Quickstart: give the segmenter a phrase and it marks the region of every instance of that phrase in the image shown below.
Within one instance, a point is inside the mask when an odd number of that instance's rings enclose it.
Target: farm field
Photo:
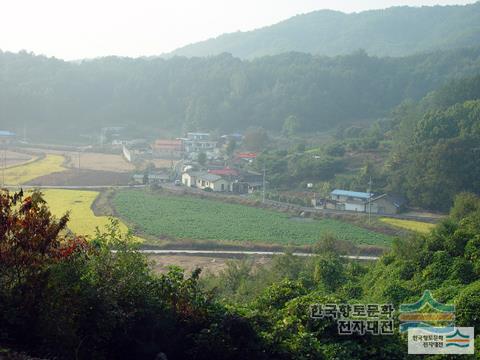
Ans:
[[[128,162],[120,155],[114,154],[92,153],[84,152],[86,153],[80,153],[80,169],[97,170],[119,172],[127,172],[131,171],[135,169],[134,165]],[[78,168],[79,162],[79,154],[74,152],[66,152],[67,162],[67,166],[73,168]]]
[[[58,217],[62,216],[68,211],[70,211],[70,220],[68,224],[68,228],[75,233],[88,236],[94,236],[96,227],[102,230],[110,223],[108,216],[96,216],[91,208],[93,202],[100,193],[96,191],[73,190],[53,189],[49,189],[42,192],[53,214]],[[120,222],[120,231],[127,232],[127,227],[124,223]]]
[[[390,218],[381,218],[380,221],[393,226],[404,229],[420,233],[427,233],[431,231],[435,226],[435,224],[417,221],[410,220],[406,220]]]
[[[46,157],[40,160],[23,165],[22,165],[5,169],[5,185],[17,185],[26,183],[38,177],[57,172],[62,172],[66,170],[62,165],[64,161],[63,156],[57,155],[47,155]]]
[[[28,163],[35,160],[37,158],[31,155],[19,152],[7,150],[7,151],[0,153],[0,157],[1,159],[0,163],[8,168],[8,167],[12,167],[17,166]]]
[[[112,154],[89,152],[80,152],[80,154],[75,151],[67,151],[52,149],[48,149],[28,148],[29,151],[40,153],[44,153],[48,155],[59,155],[64,157],[66,167],[71,168],[78,169],[79,165],[79,154],[80,156],[80,168],[90,170],[110,171],[119,172],[129,172],[134,170],[135,166],[127,161],[119,154]]]
[[[122,172],[102,171],[89,170],[81,169],[82,170],[74,169],[68,169],[60,173],[53,173],[36,178],[26,183],[27,185],[40,186],[48,185],[51,186],[108,186],[127,185],[131,180],[131,174]]]
[[[116,193],[112,201],[117,214],[129,224],[134,224],[135,228],[148,235],[158,238],[169,238],[181,240],[212,240],[275,244],[286,245],[306,245],[313,244],[321,238],[322,234],[329,233],[335,234],[339,239],[351,241],[357,244],[388,246],[391,240],[389,236],[373,232],[351,224],[329,219],[317,220],[300,218],[296,219],[292,218],[287,214],[236,204],[230,204],[213,200],[201,199],[193,197],[154,194],[136,190],[124,190]]]
[[[159,159],[152,159],[147,162],[152,163],[154,164],[156,168],[166,168],[168,169],[172,167],[172,164],[174,164],[178,162],[178,160]]]

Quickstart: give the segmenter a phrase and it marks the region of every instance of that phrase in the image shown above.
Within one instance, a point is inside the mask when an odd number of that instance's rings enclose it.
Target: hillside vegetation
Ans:
[[[347,14],[335,11],[324,10],[296,16],[274,25],[251,31],[226,34],[216,38],[189,45],[176,50],[170,55],[195,56],[207,56],[216,55],[226,52],[241,58],[252,58],[292,51],[332,56],[350,53],[360,48],[372,55],[383,56],[401,56],[441,49],[450,49],[468,46],[477,46],[480,35],[480,3],[463,6],[407,7],[395,7],[384,10],[374,10],[357,13]]]
[[[63,230],[68,222],[68,216],[54,220],[38,193],[28,197],[3,192],[0,198],[1,207],[0,250],[0,346],[37,355],[65,359],[150,359],[165,355],[170,359],[312,359],[408,359],[406,339],[398,333],[398,313],[394,312],[394,334],[390,336],[339,336],[336,322],[329,318],[312,319],[310,307],[315,304],[393,304],[396,310],[401,303],[415,303],[426,289],[431,290],[435,299],[445,304],[455,304],[455,325],[475,327],[477,352],[480,327],[480,262],[480,198],[466,194],[458,198],[449,218],[430,233],[396,241],[392,250],[372,266],[366,267],[339,257],[334,237],[324,237],[317,245],[318,256],[306,260],[289,255],[274,258],[270,268],[253,269],[246,263],[232,264],[220,275],[199,280],[200,269],[188,275],[174,266],[167,274],[157,275],[152,272],[147,260],[132,247],[129,240],[113,229],[87,242],[80,237],[65,237]]]
[[[252,165],[259,171],[265,166],[270,184],[280,189],[305,189],[307,183],[314,184],[313,190],[325,198],[334,187],[364,192],[372,179],[374,192],[400,195],[407,200],[409,206],[445,212],[451,207],[455,196],[462,192],[480,193],[480,75],[452,81],[418,101],[405,101],[391,112],[390,116],[363,127],[340,125],[331,141],[318,148],[306,149],[291,148],[287,151],[267,148]]]
[[[418,100],[450,79],[455,79],[480,73],[480,48],[454,51],[439,52],[402,58],[381,58],[371,57],[361,51],[345,56],[330,58],[298,53],[290,53],[248,61],[243,61],[225,54],[210,58],[135,59],[112,57],[74,63],[34,55],[23,52],[18,54],[0,52],[0,122],[3,127],[22,133],[25,125],[28,137],[64,142],[83,139],[87,135],[97,140],[101,128],[107,126],[126,126],[129,137],[152,137],[179,134],[185,130],[242,131],[251,126],[260,126],[279,133],[288,117],[293,116],[298,119],[298,132],[330,130],[338,125],[363,122],[387,115],[391,108],[410,98]]]

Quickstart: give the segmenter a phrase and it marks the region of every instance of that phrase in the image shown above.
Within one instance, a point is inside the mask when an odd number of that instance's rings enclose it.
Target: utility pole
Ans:
[[[2,178],[2,187],[5,187],[5,178],[6,162],[6,143],[4,147],[3,157],[3,161]]]
[[[263,167],[263,171],[262,192],[262,203],[265,203],[265,196],[266,180],[266,172],[265,163]]]
[[[371,176],[370,177],[369,182],[369,186],[367,191],[369,195],[368,206],[369,204],[369,225],[371,222],[371,202],[372,196],[371,192],[372,190],[372,184],[373,184]]]

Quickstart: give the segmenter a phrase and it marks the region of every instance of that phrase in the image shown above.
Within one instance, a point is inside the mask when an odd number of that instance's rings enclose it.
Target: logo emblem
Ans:
[[[402,304],[399,309],[400,313],[399,319],[400,321],[400,332],[405,332],[412,328],[422,328],[427,327],[433,329],[438,329],[435,331],[446,333],[446,328],[450,329],[454,326],[455,318],[455,306],[453,305],[442,304],[434,299],[429,290],[426,290],[418,301],[412,304]]]
[[[475,350],[474,343],[474,327],[446,327],[442,328],[432,327],[413,327],[408,329],[408,354],[474,354]]]

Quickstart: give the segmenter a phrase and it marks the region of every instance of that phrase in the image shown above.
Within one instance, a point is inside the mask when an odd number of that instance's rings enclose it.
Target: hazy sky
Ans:
[[[433,0],[305,0],[112,0],[0,0],[0,50],[17,51],[23,49],[37,53],[67,59],[76,59],[110,55],[136,56],[161,54],[190,43],[217,36],[223,33],[241,30],[248,30],[272,24],[297,14],[320,9],[332,9],[350,12],[390,7],[396,5],[408,5],[415,6],[441,4],[462,4],[471,3],[476,1]]]

